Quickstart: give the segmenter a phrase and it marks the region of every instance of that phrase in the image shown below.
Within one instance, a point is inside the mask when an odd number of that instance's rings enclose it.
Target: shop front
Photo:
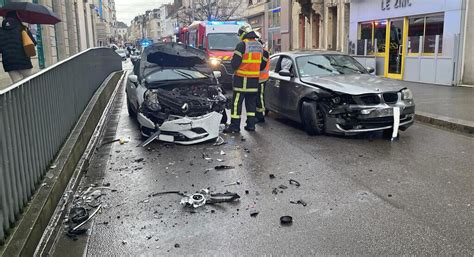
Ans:
[[[465,11],[465,4],[463,0],[358,0],[351,3],[349,45],[350,52],[363,64],[375,67],[377,75],[395,79],[428,83],[451,85],[457,85],[459,72],[458,61],[462,53],[461,41],[463,30],[463,22]]]

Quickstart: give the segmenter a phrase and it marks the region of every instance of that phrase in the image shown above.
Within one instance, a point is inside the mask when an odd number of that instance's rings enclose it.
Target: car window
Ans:
[[[327,55],[319,54],[317,55],[312,55],[297,57],[296,60],[300,77],[320,76],[324,76],[346,74],[357,74],[368,73],[356,60],[349,56],[344,55],[330,54]]]
[[[281,72],[279,71],[286,69],[284,70],[288,70],[292,73],[295,74],[294,71],[294,67],[293,62],[290,57],[286,56],[281,56],[277,65],[275,72]]]
[[[270,61],[270,69],[271,71],[275,71],[275,69],[276,69],[279,58],[278,56],[271,58]]]

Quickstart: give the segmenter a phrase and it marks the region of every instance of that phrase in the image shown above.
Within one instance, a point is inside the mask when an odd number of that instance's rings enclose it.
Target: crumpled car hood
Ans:
[[[388,92],[395,92],[406,88],[408,83],[404,81],[383,78],[366,74],[355,74],[353,75],[344,75],[320,77],[310,77],[301,79],[303,82],[323,88],[336,92],[353,95],[357,95]]]
[[[205,52],[201,50],[192,47],[177,43],[158,43],[150,46],[146,48],[142,56],[142,59],[146,60],[147,64],[144,65],[144,67],[151,66],[155,64],[162,67],[193,67],[197,65],[204,64],[207,62],[207,57]]]

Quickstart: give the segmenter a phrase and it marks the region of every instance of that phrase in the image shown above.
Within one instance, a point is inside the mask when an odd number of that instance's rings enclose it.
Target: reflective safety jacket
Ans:
[[[243,41],[245,44],[245,48],[244,52],[237,50],[234,52],[234,56],[236,55],[241,57],[241,62],[239,67],[235,70],[235,75],[242,77],[249,78],[259,78],[260,76],[261,67],[263,55],[263,48],[261,44],[254,39],[244,39]]]
[[[262,82],[266,82],[269,78],[270,74],[269,73],[270,69],[269,54],[268,50],[266,49],[264,49],[263,52],[263,60],[266,61],[266,65],[264,69],[260,72],[260,76],[259,81]]]

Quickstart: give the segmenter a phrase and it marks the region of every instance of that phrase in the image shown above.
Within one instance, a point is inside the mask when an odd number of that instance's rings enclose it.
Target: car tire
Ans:
[[[132,107],[130,102],[129,101],[127,97],[127,109],[129,116],[134,118],[138,115],[137,114],[133,109],[133,107]]]
[[[325,119],[325,115],[321,109],[319,108],[317,103],[313,101],[306,101],[302,103],[301,114],[302,121],[304,130],[306,131],[308,135],[320,135],[324,134],[325,130],[325,125],[324,123]]]

